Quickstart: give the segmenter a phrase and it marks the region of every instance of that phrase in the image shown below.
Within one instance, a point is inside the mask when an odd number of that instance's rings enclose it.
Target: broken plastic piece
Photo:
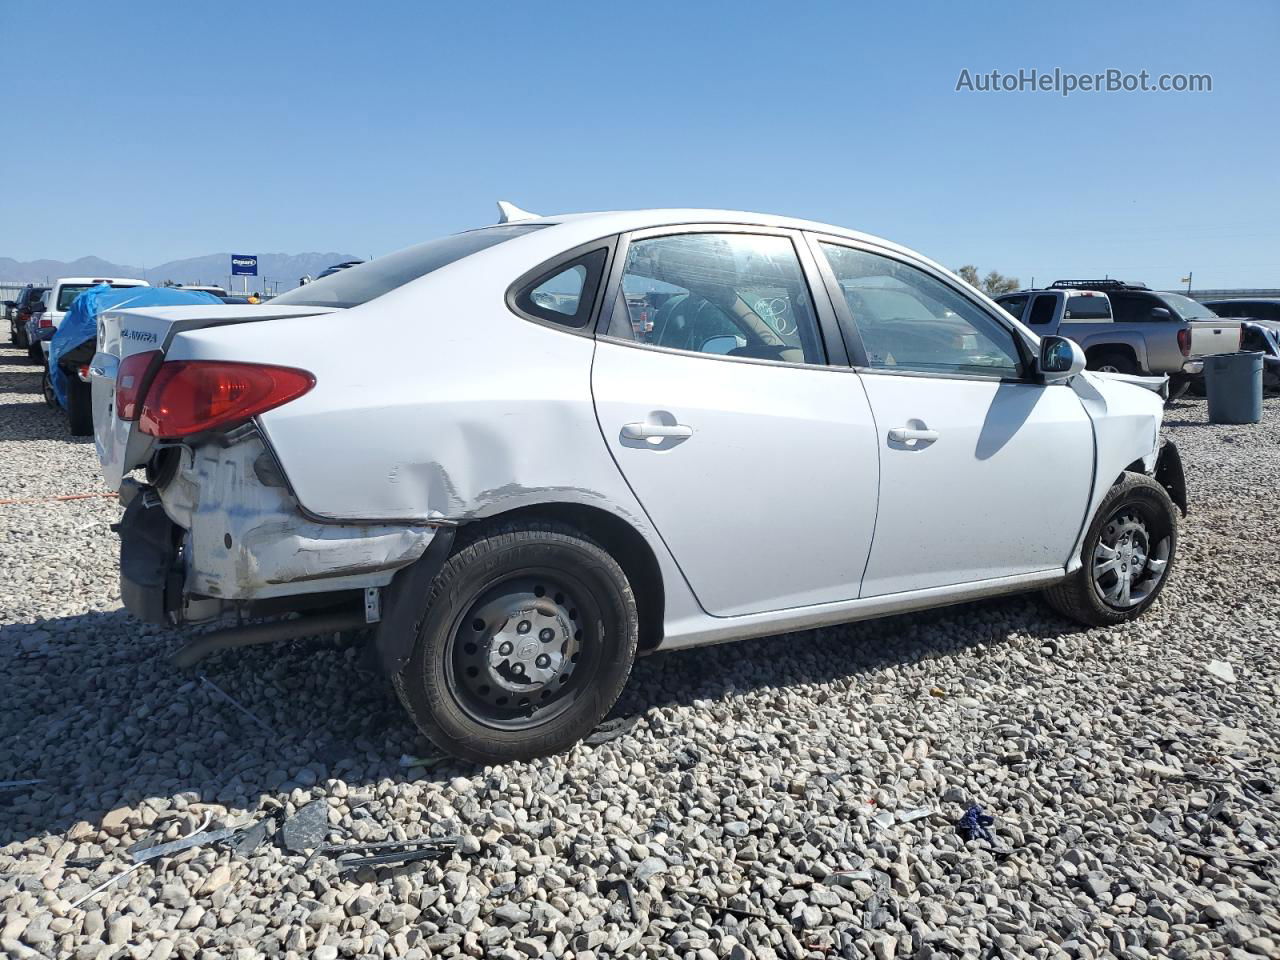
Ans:
[[[404,768],[422,767],[429,770],[445,762],[450,758],[441,756],[433,757],[417,757],[407,754],[403,754],[399,760],[399,765]]]
[[[211,688],[225,700],[230,703],[256,723],[260,727],[274,736],[276,735],[274,729],[263,721],[241,704],[201,673],[198,677],[200,681]]]
[[[610,742],[619,738],[631,730],[639,721],[639,715],[628,716],[606,720],[597,726],[594,731],[585,738],[584,743],[594,746]]]
[[[598,889],[603,895],[620,890],[628,906],[633,922],[641,923],[641,916],[632,885],[628,880],[621,878],[612,878],[599,882]]]
[[[233,852],[242,857],[249,857],[264,843],[271,829],[274,825],[274,819],[267,817],[246,828],[243,828],[230,846]]]
[[[300,853],[308,849],[315,849],[320,847],[329,829],[327,803],[323,800],[314,800],[301,807],[295,814],[284,822],[280,834],[282,844],[287,852]]]
[[[995,844],[995,838],[989,827],[994,824],[994,816],[983,814],[983,808],[979,805],[974,805],[969,807],[965,814],[956,824],[957,831],[967,840],[982,839],[993,845]]]
[[[46,782],[42,779],[26,779],[24,780],[12,780],[0,781],[0,790],[20,788],[21,787],[37,785]]]

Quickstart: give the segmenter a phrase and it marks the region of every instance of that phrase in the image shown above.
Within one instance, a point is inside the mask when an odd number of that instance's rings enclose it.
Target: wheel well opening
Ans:
[[[1136,353],[1132,347],[1124,344],[1104,344],[1091,347],[1086,351],[1087,364],[1092,365],[1098,362],[1105,356],[1123,356],[1130,360],[1136,365],[1137,361]]]
[[[518,508],[465,524],[459,531],[462,543],[481,533],[489,526],[523,519],[555,521],[576,528],[600,544],[621,566],[629,581],[636,599],[639,622],[639,652],[654,650],[662,641],[665,610],[664,585],[656,557],[645,538],[625,520],[599,508],[577,504],[550,503]]]

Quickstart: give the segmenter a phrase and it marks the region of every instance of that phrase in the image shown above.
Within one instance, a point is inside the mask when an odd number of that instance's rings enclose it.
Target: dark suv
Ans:
[[[1205,305],[1179,293],[1150,290],[1141,284],[1117,283],[1116,287],[1106,287],[1116,323],[1187,321],[1191,329],[1191,357],[1199,357],[1238,350],[1240,341],[1239,322],[1225,321]]]
[[[27,321],[30,317],[33,310],[39,306],[41,298],[50,288],[46,286],[40,286],[29,284],[19,293],[10,316],[10,333],[11,341],[14,345],[26,349],[30,346],[27,330]]]

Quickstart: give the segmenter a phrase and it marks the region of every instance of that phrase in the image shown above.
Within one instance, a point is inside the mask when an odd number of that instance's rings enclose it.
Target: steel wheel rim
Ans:
[[[452,627],[444,653],[446,682],[455,704],[476,722],[501,730],[524,730],[547,723],[567,710],[584,691],[591,664],[599,647],[599,610],[586,587],[575,578],[558,571],[531,569],[500,577],[477,592]]]
[[[1119,369],[1115,365],[1109,364],[1103,364],[1098,367],[1098,372],[1120,373]]]
[[[1103,525],[1091,562],[1091,578],[1095,590],[1103,602],[1115,609],[1126,610],[1138,606],[1149,598],[1159,586],[1167,572],[1172,537],[1166,535],[1157,539],[1152,535],[1150,519],[1132,505],[1125,505],[1116,510]]]

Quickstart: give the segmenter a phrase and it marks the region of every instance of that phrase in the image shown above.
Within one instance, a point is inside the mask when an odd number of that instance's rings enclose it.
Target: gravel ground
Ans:
[[[379,676],[363,669],[356,649],[318,641],[250,649],[204,662],[204,677],[182,674],[165,662],[179,635],[135,623],[119,609],[112,499],[0,504],[0,760],[0,779],[42,778],[42,784],[0,790],[0,953],[7,956],[142,957],[670,957],[1172,957],[1280,955],[1279,569],[1280,401],[1269,400],[1262,425],[1209,427],[1203,401],[1175,404],[1166,424],[1185,456],[1193,499],[1174,580],[1145,620],[1121,629],[1078,630],[1032,598],[1012,598],[872,623],[647,658],[639,663],[618,711],[639,719],[621,738],[554,758],[496,768],[400,765],[427,752]],[[463,835],[449,859],[341,874],[333,858],[308,859],[269,842],[244,856],[213,844],[147,863],[77,908],[70,904],[125,869],[132,842],[182,837],[211,817],[211,829],[288,815],[319,799],[335,842]],[[91,443],[69,441],[63,421],[40,402],[36,369],[7,345],[0,352],[0,501],[102,491]],[[952,826],[972,801],[994,816],[994,843],[963,840]],[[1212,660],[1231,666],[1227,679],[1209,671]]]

